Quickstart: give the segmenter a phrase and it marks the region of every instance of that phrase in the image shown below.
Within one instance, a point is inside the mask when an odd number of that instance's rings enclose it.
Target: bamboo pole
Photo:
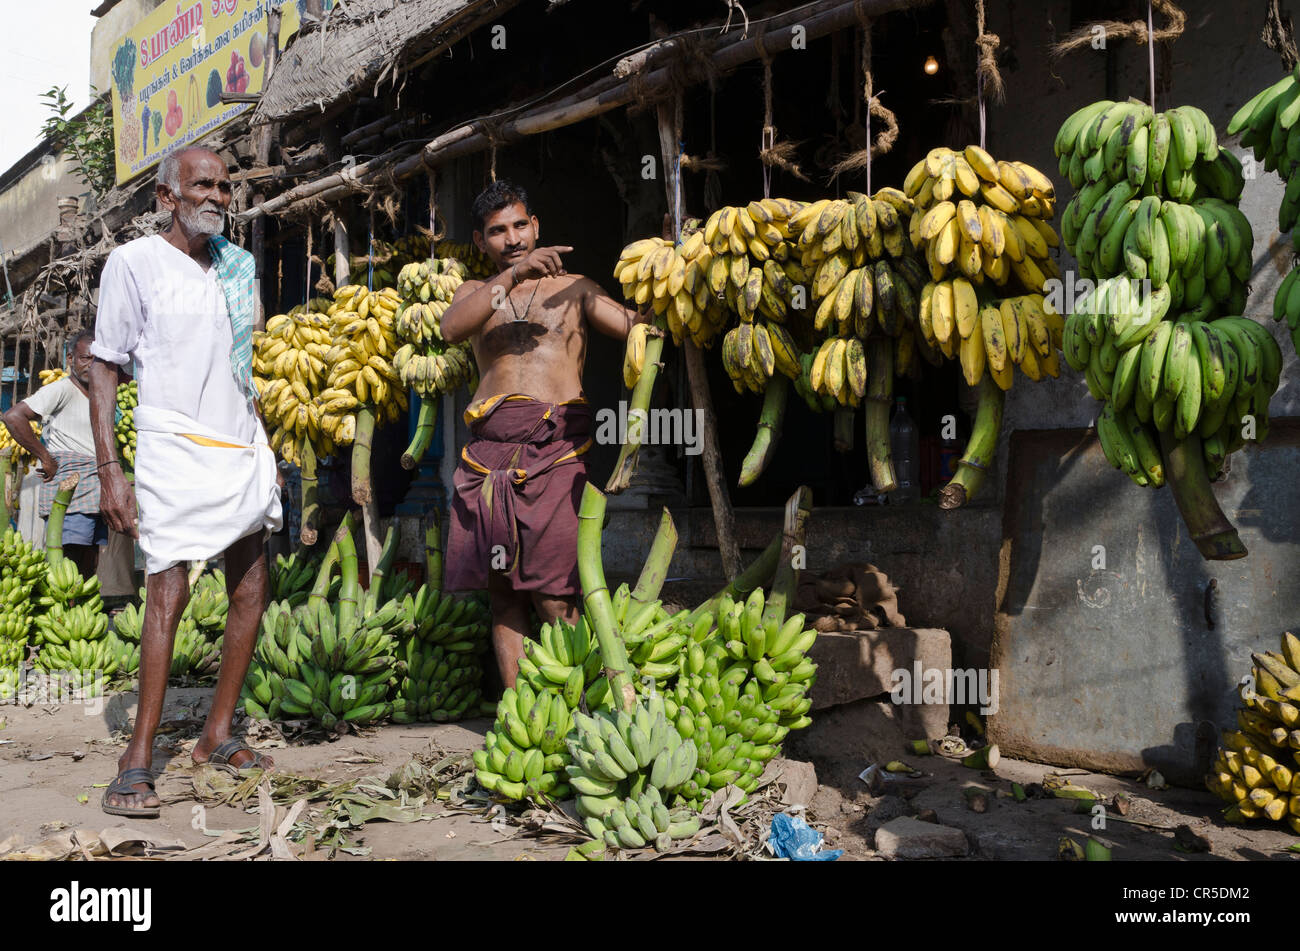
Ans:
[[[254,330],[262,330],[265,323],[265,310],[260,285],[264,275],[265,238],[266,223],[264,217],[260,216],[252,221],[250,242],[255,266],[255,274],[258,290],[255,294],[255,313]],[[270,82],[276,63],[281,15],[279,8],[271,7],[268,12],[268,36],[264,66],[263,89]],[[253,134],[254,142],[255,163],[260,166],[268,165],[273,131],[271,124],[267,123],[256,127]],[[260,204],[266,197],[258,187],[253,194],[253,205]]]
[[[497,145],[583,121],[636,101],[638,95],[655,95],[677,82],[679,74],[671,65],[651,70],[635,85],[621,81],[596,94],[594,84],[570,99],[524,111],[517,117],[502,124],[489,140],[482,119],[451,129],[413,152],[407,147],[396,148],[352,168],[297,187],[233,216],[241,220],[268,214],[281,214],[308,197],[328,201],[346,196],[381,171],[391,168],[393,178],[405,178],[429,166],[441,164],[488,148],[494,139]],[[860,16],[875,17],[916,6],[916,0],[818,0],[770,18],[762,35],[754,28],[744,35],[734,30],[723,36],[710,56],[714,69],[727,70],[760,57],[760,34],[762,49],[769,55],[790,49],[796,35],[809,41],[855,24]],[[796,34],[795,26],[804,28]]]

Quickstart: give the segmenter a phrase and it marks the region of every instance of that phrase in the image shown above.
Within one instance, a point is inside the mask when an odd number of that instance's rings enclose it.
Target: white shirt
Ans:
[[[135,360],[139,405],[181,413],[217,432],[244,443],[253,443],[261,424],[236,382],[229,362],[233,338],[224,294],[213,266],[205,271],[195,260],[157,234],[133,240],[112,251],[102,274],[92,355],[120,365]]]
[[[95,452],[90,422],[89,400],[70,378],[65,378],[42,387],[23,401],[40,420],[42,428],[42,440],[51,452],[69,452],[93,457]]]

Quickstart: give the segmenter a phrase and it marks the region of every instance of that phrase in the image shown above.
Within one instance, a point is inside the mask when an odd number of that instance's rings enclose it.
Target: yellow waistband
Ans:
[[[213,447],[243,449],[250,448],[245,445],[229,443],[216,440],[198,434],[180,433],[179,435],[199,445]]]

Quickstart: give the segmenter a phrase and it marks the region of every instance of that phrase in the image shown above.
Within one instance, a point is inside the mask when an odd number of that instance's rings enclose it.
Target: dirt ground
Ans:
[[[874,848],[875,829],[898,815],[920,815],[964,831],[970,846],[968,860],[1039,860],[1055,858],[1059,837],[1103,836],[1114,844],[1114,860],[1295,860],[1300,857],[1281,851],[1297,840],[1289,833],[1270,826],[1232,827],[1217,820],[1219,805],[1207,792],[1174,788],[1157,791],[1127,779],[1070,770],[1070,779],[1107,797],[1125,791],[1132,801],[1127,824],[1111,817],[1103,831],[1091,828],[1092,816],[1075,813],[1073,801],[1046,798],[1017,803],[1010,795],[1011,783],[1039,783],[1052,767],[1004,758],[993,776],[940,757],[902,757],[925,775],[888,784],[875,796],[858,775],[871,761],[899,758],[902,745],[886,704],[867,705],[853,711],[829,710],[786,747],[787,757],[813,762],[820,784],[808,805],[807,819],[826,834],[826,847],[844,849],[843,860],[882,860]],[[218,831],[257,827],[257,816],[231,806],[208,807],[197,822],[191,795],[189,751],[211,692],[209,688],[172,688],[154,758],[164,805],[159,820],[123,819],[102,814],[98,804],[123,747],[121,730],[134,714],[134,694],[113,694],[95,716],[84,705],[0,706],[0,852],[33,845],[68,827],[96,832],[124,826],[194,848],[211,842]],[[385,777],[428,750],[468,751],[479,747],[490,720],[478,719],[456,724],[387,725],[364,734],[269,749],[281,770],[335,781],[366,776]],[[433,806],[438,818],[410,823],[369,822],[359,836],[371,859],[446,860],[559,860],[569,845],[519,836],[517,828]],[[1207,853],[1181,851],[1174,830],[1185,825],[1210,845]],[[965,790],[975,785],[986,791],[987,811],[972,811]],[[340,852],[339,860],[359,860]]]

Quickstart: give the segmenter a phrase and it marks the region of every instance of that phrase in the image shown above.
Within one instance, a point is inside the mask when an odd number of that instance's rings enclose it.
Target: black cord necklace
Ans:
[[[537,283],[529,299],[524,312],[524,316],[520,316],[515,306],[511,297],[507,294],[507,300],[514,315],[514,323],[528,323],[527,314],[531,311],[531,307],[538,289],[540,288],[541,279],[537,278]]]

